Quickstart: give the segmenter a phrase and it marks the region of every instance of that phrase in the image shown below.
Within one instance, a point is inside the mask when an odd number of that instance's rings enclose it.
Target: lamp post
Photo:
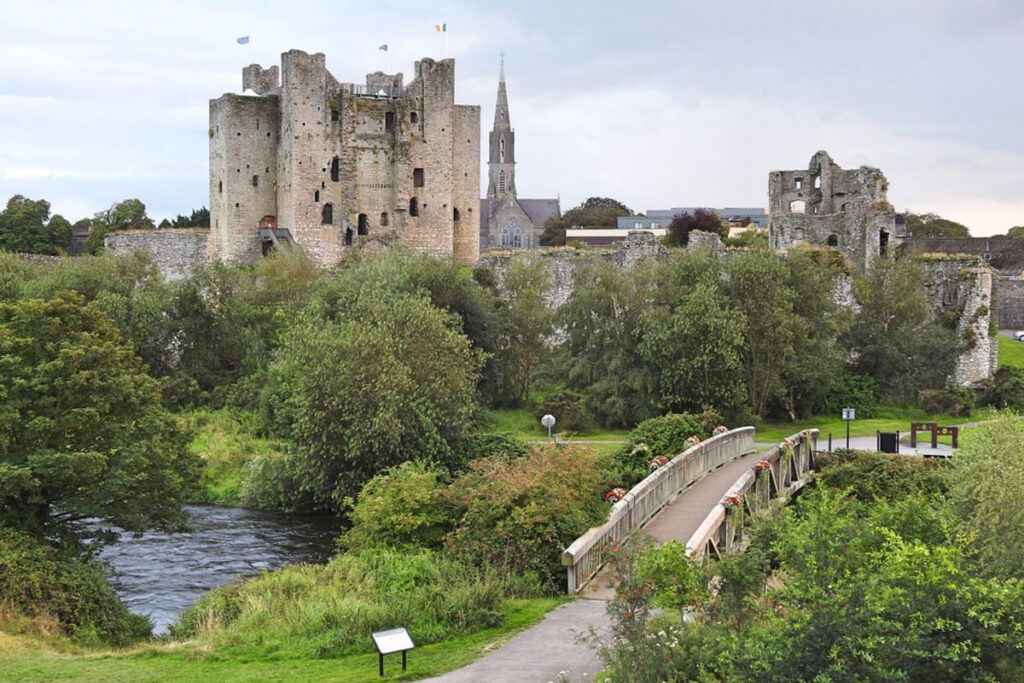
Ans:
[[[542,426],[546,427],[548,432],[548,439],[550,443],[552,439],[552,429],[556,422],[556,418],[550,414],[545,414],[541,419]]]

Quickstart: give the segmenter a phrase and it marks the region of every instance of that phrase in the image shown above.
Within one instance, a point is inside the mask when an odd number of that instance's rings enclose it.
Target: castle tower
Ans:
[[[487,198],[492,199],[502,199],[507,195],[516,196],[515,179],[515,135],[510,122],[506,84],[502,57],[500,70],[494,121],[490,136],[489,163],[489,180]]]

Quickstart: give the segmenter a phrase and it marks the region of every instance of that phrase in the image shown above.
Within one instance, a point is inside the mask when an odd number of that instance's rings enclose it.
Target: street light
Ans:
[[[548,437],[550,443],[552,439],[552,429],[556,422],[556,418],[550,414],[545,414],[541,419],[542,426],[546,427],[548,432]]]

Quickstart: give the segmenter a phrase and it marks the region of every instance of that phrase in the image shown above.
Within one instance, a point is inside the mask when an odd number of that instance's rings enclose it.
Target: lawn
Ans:
[[[983,420],[992,416],[993,410],[986,408],[974,410],[969,418],[929,414],[918,407],[892,407],[881,409],[877,418],[854,420],[849,427],[851,436],[872,436],[876,431],[889,432],[897,431],[909,434],[911,422],[928,422],[935,421],[941,426]],[[831,431],[835,442],[845,437],[846,425],[839,416],[816,416],[795,423],[785,422],[770,422],[758,427],[755,440],[759,442],[775,442],[806,428],[818,428],[824,440]],[[943,440],[948,443],[948,438]]]
[[[999,334],[998,341],[998,362],[999,366],[1008,366],[1024,368],[1024,342],[1019,342],[1011,338]]]
[[[547,612],[565,602],[565,597],[508,601],[504,622],[499,626],[443,642],[414,649],[408,656],[408,671],[402,675],[400,655],[391,655],[385,659],[386,679],[379,679],[377,655],[373,653],[322,659],[288,657],[254,648],[213,650],[189,642],[148,645],[122,651],[73,651],[65,644],[54,644],[23,636],[12,636],[0,631],[0,679],[26,682],[66,680],[118,682],[181,681],[185,682],[214,681],[221,683],[241,681],[347,681],[414,680],[443,673],[464,666],[516,633],[539,622]]]
[[[533,412],[526,409],[505,409],[488,411],[488,423],[485,428],[493,432],[509,433],[517,438],[528,441],[543,440],[547,438],[547,432]],[[565,433],[565,440],[607,441],[620,442],[625,440],[630,430],[617,430],[592,427],[587,429]],[[555,432],[563,434],[556,422]]]

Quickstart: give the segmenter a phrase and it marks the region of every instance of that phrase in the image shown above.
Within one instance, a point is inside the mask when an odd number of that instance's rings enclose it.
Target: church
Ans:
[[[510,120],[503,60],[500,70],[493,128],[489,136],[488,184],[487,197],[481,199],[480,214],[480,249],[528,249],[538,247],[541,234],[548,219],[561,217],[559,199],[526,199],[517,197],[515,173],[515,133]]]

